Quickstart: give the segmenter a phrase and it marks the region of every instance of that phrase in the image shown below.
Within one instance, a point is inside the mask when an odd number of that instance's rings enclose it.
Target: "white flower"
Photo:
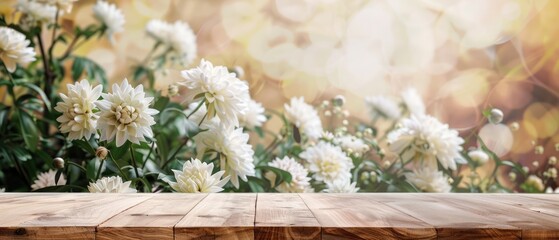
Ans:
[[[25,35],[13,29],[6,27],[0,27],[0,60],[4,63],[7,68],[9,72],[14,72],[16,68],[17,63],[21,64],[25,64],[31,62],[35,60],[35,52],[33,48],[29,47],[30,41],[26,39]]]
[[[60,127],[61,133],[69,133],[68,138],[70,140],[77,140],[85,137],[88,141],[92,135],[96,134],[97,128],[97,121],[99,117],[95,110],[95,103],[101,95],[102,87],[100,84],[93,89],[87,80],[83,79],[73,85],[69,84],[67,85],[68,91],[68,95],[60,93],[63,102],[58,102],[54,109],[63,114],[55,120],[61,123]]]
[[[196,143],[198,156],[201,158],[207,149],[213,150],[219,153],[220,157],[220,168],[225,171],[225,175],[231,177],[232,184],[237,188],[239,187],[239,178],[246,182],[248,180],[246,176],[254,176],[255,174],[253,159],[254,152],[248,143],[249,137],[248,133],[244,133],[242,128],[235,128],[230,125],[225,125],[213,120],[202,125],[203,128],[207,128],[208,130],[195,135],[194,140]]]
[[[309,139],[314,140],[318,139],[322,136],[323,130],[320,118],[316,110],[310,105],[305,102],[304,97],[298,97],[300,98],[292,97],[289,104],[284,105],[285,110],[285,114],[288,120],[292,123],[304,133]]]
[[[433,192],[446,193],[451,191],[451,187],[449,183],[447,178],[443,174],[443,173],[435,169],[431,168],[423,168],[425,169],[420,169],[405,174],[406,179],[412,184],[421,190],[427,192]]]
[[[93,8],[94,15],[96,19],[102,23],[106,28],[106,32],[108,37],[111,42],[113,42],[113,34],[115,33],[122,32],[124,29],[125,18],[121,10],[117,8],[114,4],[110,4],[103,0],[99,0]]]
[[[32,25],[39,25],[43,23],[53,23],[56,15],[57,8],[54,6],[41,3],[35,1],[25,0],[19,0],[16,6],[16,9],[24,14],[21,21],[28,23]]]
[[[220,171],[212,175],[212,172],[214,167],[213,163],[208,164],[204,163],[197,159],[192,159],[184,163],[182,171],[174,170],[173,171],[177,182],[171,182],[170,185],[175,191],[186,193],[215,193],[223,191],[223,187],[229,180],[228,176],[222,179],[221,179],[225,172],[224,171]]]
[[[426,111],[426,108],[421,96],[419,94],[416,89],[412,88],[410,88],[400,93],[406,107],[410,114],[419,116],[420,115],[425,115]]]
[[[73,3],[79,1],[77,0],[38,0],[36,1],[42,3],[46,4],[53,5],[67,13],[71,12],[73,4]]]
[[[5,188],[0,188],[0,193],[4,193],[6,191]]]
[[[91,182],[88,186],[89,193],[136,193],[137,191],[136,189],[130,188],[131,181],[124,182],[120,176],[112,176],[110,177],[105,177],[98,179],[95,183]]]
[[[331,145],[331,144],[322,141],[317,144],[308,148],[299,155],[308,163],[308,170],[313,173],[313,178],[318,181],[331,182],[338,180],[344,180],[352,178],[350,171],[354,166],[352,160],[342,151],[340,147]]]
[[[192,30],[187,23],[181,21],[177,21],[171,24],[160,20],[155,19],[148,22],[146,29],[147,34],[163,44],[172,50],[173,56],[176,59],[183,65],[189,65],[196,58],[197,52],[196,37]]]
[[[445,169],[456,170],[456,161],[461,158],[460,152],[464,141],[458,134],[456,130],[449,129],[448,124],[443,124],[433,117],[427,115],[412,116],[403,120],[400,128],[394,130],[388,134],[389,149],[396,154],[401,154],[404,161],[412,159],[422,161],[432,167],[436,165],[437,159]]]
[[[31,186],[32,190],[36,190],[47,187],[52,186],[66,185],[66,180],[63,174],[60,177],[57,183],[55,183],[55,178],[57,171],[51,169],[47,172],[40,173],[37,177],[37,178]]]
[[[356,193],[359,189],[360,188],[356,188],[356,182],[351,183],[348,179],[342,179],[332,182],[327,182],[327,187],[324,191],[324,192],[329,193]]]
[[[361,139],[357,138],[358,137],[348,135],[344,135],[333,140],[334,144],[341,146],[341,148],[345,151],[349,153],[357,153],[362,154],[368,151],[369,150],[369,146]]]
[[[150,126],[156,124],[153,117],[158,111],[148,107],[153,100],[153,97],[145,97],[142,84],[133,89],[128,83],[126,78],[119,87],[118,83],[112,85],[112,93],[108,94],[102,94],[103,100],[97,101],[96,104],[101,111],[100,117],[98,124],[101,134],[100,140],[112,141],[116,136],[116,146],[122,146],[128,140],[139,145],[140,141],[145,141],[145,137],[152,137],[153,133]]]
[[[485,164],[489,159],[489,157],[483,150],[479,149],[475,149],[468,152],[468,156],[475,162],[481,165]]]
[[[559,194],[559,187],[554,190],[553,189],[552,187],[548,187],[545,192],[545,193],[550,194]]]
[[[248,107],[245,113],[240,115],[239,118],[241,126],[247,127],[249,128],[260,127],[267,119],[265,115],[264,114],[265,110],[262,106],[262,104],[257,102],[252,99],[249,99],[247,103],[248,103]]]
[[[394,120],[400,118],[401,114],[401,111],[397,103],[390,99],[386,97],[382,96],[373,96],[369,97],[366,97],[365,101],[371,112],[372,117],[375,118],[378,116],[384,117],[388,119],[392,119]]]
[[[295,193],[312,192],[314,191],[310,185],[309,181],[311,180],[308,176],[308,171],[299,163],[295,161],[295,159],[285,156],[283,159],[277,158],[272,161],[267,165],[289,172],[292,177],[291,183],[283,182],[274,188],[279,192],[286,193]],[[276,180],[276,175],[272,172],[267,172],[265,176],[273,185]]]
[[[524,185],[537,191],[540,192],[544,191],[545,187],[544,183],[543,183],[542,179],[535,175],[531,175],[525,180]]]
[[[248,105],[246,97],[248,94],[248,85],[244,82],[235,77],[235,73],[229,73],[226,67],[220,66],[214,67],[209,61],[201,60],[200,64],[197,68],[186,70],[181,73],[185,81],[178,83],[190,89],[187,93],[186,98],[188,102],[203,97],[205,98],[208,111],[208,118],[213,118],[216,114],[223,124],[235,126],[239,126],[239,122],[238,117],[246,112]]]

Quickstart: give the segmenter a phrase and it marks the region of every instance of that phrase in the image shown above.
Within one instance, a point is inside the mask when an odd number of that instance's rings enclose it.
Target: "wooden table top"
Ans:
[[[226,239],[444,239],[559,239],[559,195],[495,194],[439,194],[393,193],[325,194],[225,193],[209,194],[99,194],[77,193],[0,193],[0,239]]]

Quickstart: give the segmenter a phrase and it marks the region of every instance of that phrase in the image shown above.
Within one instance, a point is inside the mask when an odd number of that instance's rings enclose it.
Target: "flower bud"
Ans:
[[[63,159],[59,157],[53,159],[53,164],[56,169],[63,169],[65,167],[65,163]]]
[[[170,84],[168,87],[168,96],[171,97],[178,95],[179,89],[179,88],[177,84]]]
[[[544,147],[540,145],[539,145],[535,147],[535,154],[536,154],[540,155],[544,153]]]
[[[489,159],[489,157],[484,151],[477,149],[468,152],[468,156],[472,159],[471,160],[481,165],[485,164]]]
[[[509,172],[508,176],[511,181],[515,181],[517,176],[515,172]]]
[[[377,173],[374,171],[372,171],[369,173],[370,177],[370,181],[374,183],[376,183],[378,180]]]
[[[504,114],[503,113],[500,109],[494,108],[493,108],[490,113],[488,119],[490,123],[494,124],[498,124],[502,122]]]
[[[366,172],[362,172],[360,176],[360,180],[363,181],[365,181],[369,179],[370,177],[370,173],[365,171]]]
[[[556,165],[557,163],[557,158],[555,156],[551,156],[550,158],[549,156],[548,164],[551,165]]]
[[[242,67],[238,66],[234,66],[231,70],[230,68],[230,72],[235,73],[235,74],[237,78],[243,78],[245,74],[244,69]]]
[[[107,148],[103,147],[98,147],[95,153],[96,156],[101,160],[105,160],[108,154],[109,150]]]
[[[518,122],[514,122],[510,124],[510,128],[512,131],[516,131],[519,130],[520,126]]]
[[[345,97],[341,95],[339,95],[335,96],[332,100],[332,104],[335,106],[338,106],[339,107],[344,105],[345,101]]]

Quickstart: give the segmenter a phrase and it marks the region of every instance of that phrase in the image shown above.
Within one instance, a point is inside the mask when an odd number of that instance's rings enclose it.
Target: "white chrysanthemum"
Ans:
[[[343,180],[339,180],[332,182],[327,182],[327,187],[324,191],[324,192],[329,193],[356,193],[359,189],[360,188],[356,188],[356,182],[351,183],[348,179],[341,179]]]
[[[145,141],[145,137],[152,137],[153,133],[151,127],[155,122],[153,117],[158,111],[148,107],[153,100],[153,97],[146,97],[143,89],[143,85],[138,85],[135,89],[129,84],[126,78],[119,87],[118,83],[112,85],[112,93],[108,94],[102,94],[103,100],[97,101],[96,104],[101,111],[98,125],[101,132],[101,141],[105,140],[110,141],[116,138],[116,146],[122,146],[128,140],[139,145],[140,141]]]
[[[146,27],[146,33],[172,50],[173,58],[177,59],[182,65],[189,65],[197,57],[197,50],[196,37],[189,25],[186,23],[181,21],[177,21],[174,23],[169,23],[156,19],[149,21]]]
[[[290,173],[292,177],[291,183],[283,182],[274,188],[279,192],[286,193],[297,193],[312,192],[314,191],[310,185],[311,178],[307,177],[308,171],[299,163],[295,161],[295,159],[286,156],[282,159],[278,158],[267,164],[270,166],[286,171]],[[276,180],[276,175],[272,172],[267,172],[265,176],[273,185]]]
[[[372,117],[375,118],[378,116],[383,117],[389,119],[396,119],[400,118],[401,114],[401,110],[397,103],[390,99],[383,96],[373,96],[369,97],[366,97],[365,101],[371,112]]]
[[[464,141],[459,135],[456,130],[449,129],[448,124],[443,124],[433,117],[425,115],[413,116],[402,121],[400,128],[394,130],[388,134],[388,140],[390,150],[397,154],[401,154],[404,160],[412,159],[422,161],[432,167],[436,167],[437,159],[445,169],[456,170],[456,161],[461,158],[460,152]]]
[[[305,102],[304,97],[300,97],[298,98],[294,97],[290,99],[290,104],[284,104],[285,114],[288,120],[301,130],[309,139],[314,140],[318,139],[322,136],[323,130],[321,120],[316,110],[310,105]]]
[[[95,183],[91,182],[88,186],[89,193],[136,193],[137,191],[136,189],[130,188],[131,181],[124,182],[120,176],[112,176],[110,177],[105,177],[98,179]]]
[[[0,27],[0,60],[4,63],[7,68],[9,72],[14,72],[16,68],[17,63],[21,64],[25,64],[31,62],[35,60],[35,52],[33,48],[29,47],[30,41],[26,39],[25,35],[13,29],[6,27]]]
[[[208,111],[208,118],[213,118],[216,114],[223,124],[235,126],[239,126],[239,116],[245,113],[248,107],[246,95],[249,95],[248,89],[248,85],[244,82],[235,77],[235,73],[229,73],[226,67],[220,66],[215,67],[209,62],[202,59],[200,64],[197,68],[186,70],[181,73],[185,81],[179,83],[191,90],[187,92],[187,102],[204,97],[205,99]]]
[[[175,191],[186,193],[215,193],[223,191],[223,187],[229,180],[229,176],[221,179],[225,172],[224,171],[220,171],[212,175],[212,172],[214,167],[213,163],[208,164],[204,163],[197,159],[192,159],[184,163],[182,171],[177,170],[173,170],[177,182],[171,182],[170,185]]]
[[[121,10],[117,8],[114,4],[109,4],[107,1],[99,0],[93,8],[94,15],[96,19],[102,23],[106,28],[106,32],[108,37],[111,42],[113,42],[113,34],[115,33],[122,32],[124,29],[125,18]]]
[[[468,156],[469,156],[471,160],[477,163],[482,165],[486,163],[489,159],[489,157],[487,153],[480,149],[476,149],[468,152]]]
[[[40,3],[35,1],[25,0],[19,0],[16,6],[17,10],[24,14],[21,20],[27,23],[31,23],[31,25],[35,25],[43,23],[47,23],[46,24],[54,22],[57,10],[56,6]]]
[[[415,115],[419,116],[421,115],[425,115],[426,112],[426,108],[421,96],[419,94],[416,89],[412,88],[410,88],[400,93],[404,103],[407,109],[411,115]]]
[[[88,139],[97,132],[97,121],[99,117],[95,110],[95,103],[101,95],[102,87],[100,84],[93,89],[87,80],[83,79],[73,85],[69,84],[67,85],[68,91],[68,95],[60,93],[63,102],[58,102],[54,109],[63,114],[55,120],[61,123],[60,127],[61,133],[69,133],[68,138],[70,140],[75,140],[84,138]]]
[[[319,142],[319,143],[306,149],[305,151],[300,154],[300,157],[304,159],[308,164],[309,171],[313,173],[313,178],[318,181],[329,182],[340,180],[350,179],[351,175],[350,171],[354,166],[352,160],[342,151],[340,147],[331,145],[331,144],[324,142]]]
[[[214,120],[202,124],[202,128],[209,130],[202,132],[193,137],[196,143],[198,156],[201,157],[207,149],[214,150],[220,154],[220,164],[221,170],[224,170],[226,176],[230,176],[232,184],[237,188],[239,187],[239,178],[246,182],[247,180],[247,176],[254,176],[255,173],[253,159],[254,152],[250,144],[248,144],[249,137],[248,133],[244,133],[242,128],[235,128],[230,125],[223,125]]]
[[[63,174],[60,177],[57,183],[55,183],[55,178],[57,171],[51,169],[49,171],[41,173],[37,175],[37,178],[31,186],[32,190],[36,190],[47,187],[52,186],[64,185],[66,184],[66,180]]]
[[[419,169],[412,172],[406,173],[405,176],[408,181],[419,189],[426,192],[433,192],[446,193],[451,191],[451,187],[449,183],[447,178],[441,172],[436,169],[430,168],[425,168],[423,169]]]
[[[334,144],[339,145],[344,151],[354,153],[358,153],[362,154],[368,151],[369,150],[369,146],[361,139],[357,138],[358,137],[348,135],[344,135],[333,140]]]
[[[264,114],[265,110],[262,105],[262,104],[257,102],[252,99],[248,99],[248,107],[245,113],[240,115],[239,118],[241,126],[247,127],[249,128],[260,127],[267,119],[265,115]]]
[[[36,1],[42,3],[46,4],[53,5],[67,13],[71,12],[73,5],[73,3],[79,1],[77,0],[38,0]]]

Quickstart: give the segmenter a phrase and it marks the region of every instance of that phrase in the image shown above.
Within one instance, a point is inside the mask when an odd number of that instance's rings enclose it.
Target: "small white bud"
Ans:
[[[504,116],[503,112],[499,109],[495,108],[493,108],[490,113],[489,117],[488,118],[489,122],[493,124],[498,124],[502,122]]]
[[[95,155],[101,160],[105,160],[108,154],[109,150],[106,148],[101,146],[96,149]]]
[[[332,104],[335,106],[339,107],[344,105],[345,103],[345,97],[341,95],[339,95],[335,96],[332,100]]]
[[[65,163],[63,159],[59,157],[53,159],[53,164],[56,169],[63,169],[65,167]]]

